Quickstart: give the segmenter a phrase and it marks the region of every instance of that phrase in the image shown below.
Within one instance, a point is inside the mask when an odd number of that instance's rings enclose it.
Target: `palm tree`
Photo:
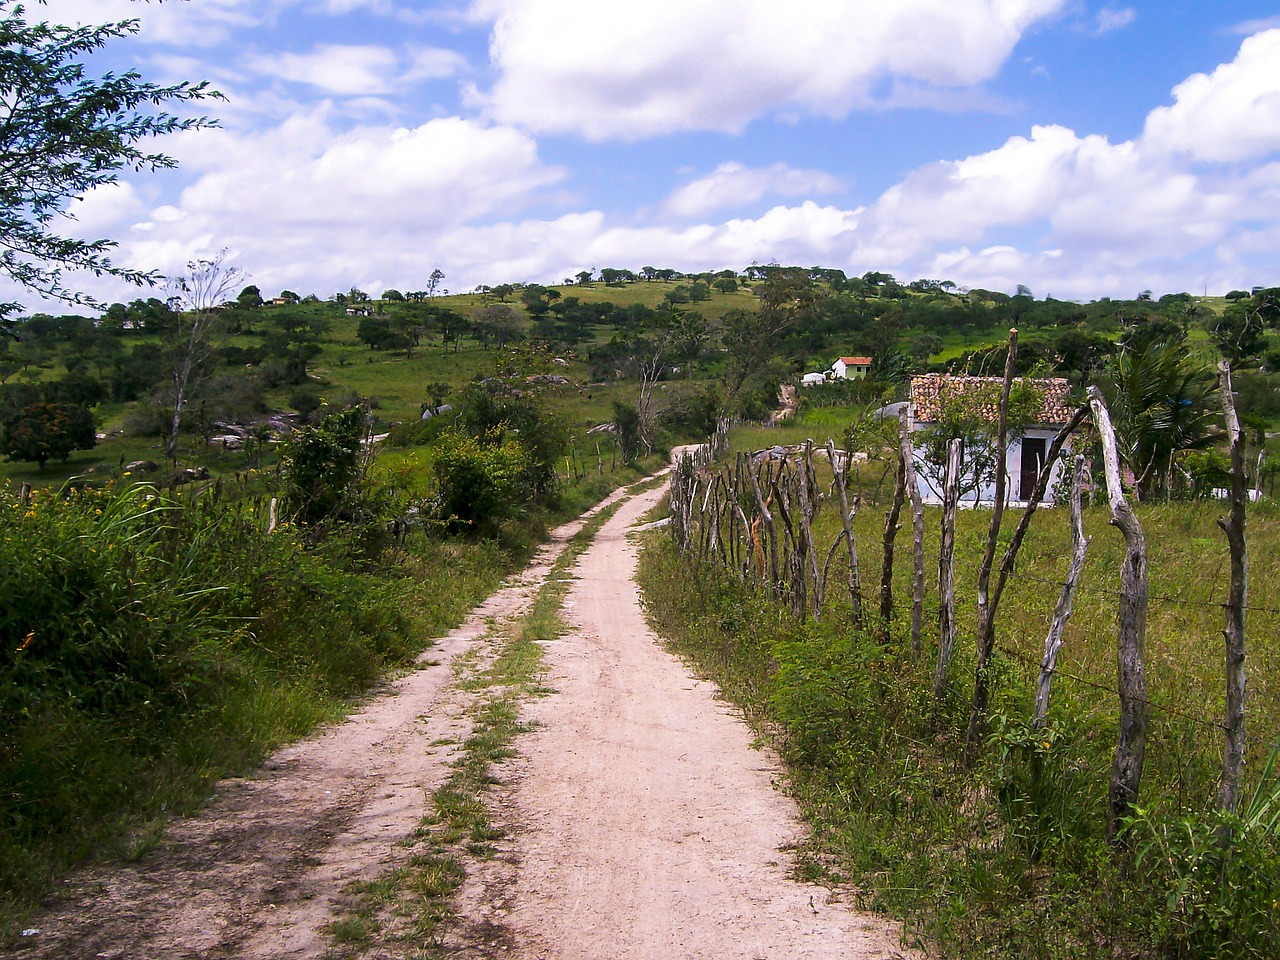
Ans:
[[[1174,458],[1180,451],[1202,449],[1215,442],[1215,428],[1217,379],[1209,365],[1192,357],[1184,341],[1179,339],[1146,344],[1121,351],[1116,358],[1113,381],[1105,388],[1116,427],[1118,442],[1134,474],[1139,498],[1145,499],[1157,491],[1169,492]]]

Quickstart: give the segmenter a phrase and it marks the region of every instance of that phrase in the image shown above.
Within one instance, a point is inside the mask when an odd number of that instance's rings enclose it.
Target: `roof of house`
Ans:
[[[914,407],[916,422],[936,422],[939,418],[941,404],[943,400],[966,394],[983,394],[979,412],[995,420],[998,416],[999,386],[1004,382],[1002,377],[976,377],[930,374],[911,377],[911,401]],[[1043,394],[1043,405],[1035,422],[1045,425],[1063,425],[1071,418],[1072,408],[1067,399],[1071,386],[1066,378],[1036,378],[1030,383]],[[1024,378],[1016,378],[1015,382],[1022,383]],[[994,384],[997,390],[989,389]]]
[[[839,357],[838,360],[843,361],[847,366],[858,365],[869,365],[873,362],[871,357]]]

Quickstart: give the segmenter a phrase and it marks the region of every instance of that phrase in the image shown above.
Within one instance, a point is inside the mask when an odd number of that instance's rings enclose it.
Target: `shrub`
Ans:
[[[433,468],[437,485],[437,494],[434,509],[437,518],[453,529],[468,528],[484,533],[494,532],[499,521],[515,515],[531,498],[532,491],[527,482],[529,471],[528,455],[520,444],[512,439],[488,443],[450,428],[439,437],[433,447]]]
[[[319,424],[298,431],[283,458],[283,502],[287,513],[303,523],[313,523],[330,518],[353,519],[358,511],[360,494],[359,486],[364,474],[365,460],[363,443],[368,433],[366,412],[358,406],[324,417]]]

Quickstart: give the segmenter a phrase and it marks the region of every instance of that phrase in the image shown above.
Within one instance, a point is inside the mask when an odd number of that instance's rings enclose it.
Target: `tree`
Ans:
[[[263,302],[260,290],[256,285],[251,284],[244,287],[236,297],[236,301],[238,306],[245,309],[256,309],[262,306]]]
[[[216,336],[220,328],[221,312],[218,308],[244,274],[240,268],[226,264],[226,250],[211,259],[189,261],[184,275],[169,280],[170,301],[180,309],[173,326],[165,336],[165,348],[170,384],[171,416],[165,456],[175,460],[183,410],[206,375],[208,362],[214,353]]]
[[[393,288],[394,289],[388,289],[383,292],[381,299],[385,301],[398,302],[402,302],[406,299],[403,293],[398,290]]]
[[[503,304],[492,304],[473,311],[471,319],[473,329],[477,337],[487,345],[491,340],[501,349],[505,349],[510,342],[524,338],[524,322],[518,313],[511,307]]]
[[[1175,455],[1181,451],[1202,449],[1216,440],[1214,402],[1218,381],[1213,369],[1193,358],[1183,341],[1150,343],[1137,349],[1123,349],[1117,357],[1114,374],[1107,384],[1107,403],[1114,421],[1120,453],[1132,468],[1141,500],[1160,490],[1168,492]]]
[[[90,449],[96,445],[95,423],[92,412],[86,407],[70,403],[37,402],[24,408],[7,422],[0,433],[0,449],[9,459],[36,462],[42,472],[46,461],[52,457],[65,462],[73,450]]]
[[[176,166],[175,160],[161,152],[146,152],[141,143],[154,137],[214,125],[208,118],[178,118],[164,111],[167,105],[221,97],[204,83],[163,86],[144,81],[136,71],[94,77],[83,62],[113,40],[138,33],[138,20],[79,27],[27,22],[24,6],[11,0],[0,0],[0,181],[0,272],[28,291],[78,304],[94,304],[93,298],[72,288],[64,271],[84,271],[140,284],[156,283],[158,275],[115,264],[108,255],[115,244],[109,239],[79,239],[55,228],[59,218],[73,219],[67,204],[94,189],[117,181],[121,169],[158,170]],[[0,321],[21,306],[15,303],[0,303]]]
[[[363,407],[352,407],[325,417],[318,425],[300,430],[284,455],[282,467],[282,491],[285,510],[302,523],[313,523],[332,518],[355,519],[360,502],[360,488],[367,469],[369,454],[364,442],[369,434],[369,419]]]

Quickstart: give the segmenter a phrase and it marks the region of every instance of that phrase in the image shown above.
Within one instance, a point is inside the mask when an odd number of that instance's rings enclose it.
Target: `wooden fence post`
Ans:
[[[987,541],[977,580],[977,602],[978,620],[976,638],[977,658],[971,712],[964,753],[964,766],[969,767],[976,758],[978,740],[984,724],[989,681],[988,676],[989,661],[994,645],[994,623],[996,605],[991,602],[989,584],[1003,518],[1007,482],[1008,408],[1017,353],[1018,332],[1016,328],[1009,331],[1006,361],[998,405],[995,462],[995,490]]]
[[[848,589],[850,593],[853,621],[860,624],[863,618],[859,563],[856,542],[852,528],[853,511],[849,507],[846,487],[848,472],[848,452],[843,468],[836,469],[836,452],[833,440],[828,439],[827,446],[828,454],[832,467],[840,504],[843,536],[847,546],[849,565]]]
[[[1120,726],[1108,790],[1106,834],[1109,841],[1117,842],[1123,818],[1129,814],[1138,797],[1143,770],[1147,724],[1147,697],[1144,662],[1145,627],[1149,598],[1147,554],[1143,530],[1123,491],[1115,433],[1102,394],[1096,386],[1089,386],[1088,395],[1101,445],[1113,525],[1120,529],[1126,541],[1126,554],[1122,565],[1118,622],[1117,663],[1120,706]]]
[[[1234,401],[1230,364],[1225,359],[1219,363],[1220,390],[1230,445],[1231,472],[1230,507],[1228,516],[1217,521],[1227,537],[1230,555],[1230,584],[1228,600],[1224,607],[1226,705],[1224,759],[1217,799],[1218,807],[1223,812],[1234,812],[1238,801],[1246,742],[1246,661],[1245,610],[1247,604],[1248,560],[1246,550],[1246,483],[1244,469],[1244,442]]]
[[[1050,445],[1037,477],[1037,481],[1001,562],[996,583],[990,594],[988,605],[985,641],[988,645],[988,654],[994,645],[995,629],[995,616],[1022,543],[1029,528],[1030,523],[1045,495],[1054,466],[1063,452],[1066,442],[1087,416],[1088,407],[1079,407]],[[966,763],[973,763],[985,716],[988,693],[985,674],[980,671],[976,677],[969,727],[966,736]]]
[[[948,445],[948,457],[944,485],[941,547],[939,557],[939,645],[933,689],[935,699],[939,704],[945,699],[956,635],[954,584],[954,550],[956,511],[958,504],[958,485],[961,457],[961,441],[953,438]]]
[[[918,657],[922,651],[922,629],[924,586],[924,522],[922,498],[914,465],[914,449],[912,445],[910,428],[905,413],[900,419],[900,453],[905,485],[912,509],[913,547],[913,582],[911,632],[911,655]]]
[[[890,509],[886,514],[883,542],[883,554],[880,589],[880,636],[882,642],[887,642],[889,635],[889,626],[893,616],[893,590],[892,581],[894,562],[894,549],[897,534],[900,528],[899,519],[905,496],[905,466],[900,452],[898,460],[893,498]]]
[[[1032,727],[1037,730],[1043,727],[1047,716],[1052,678],[1056,665],[1056,659],[1062,645],[1066,626],[1071,616],[1075,589],[1082,573],[1089,541],[1084,534],[1081,502],[1083,481],[1089,470],[1087,461],[1081,457],[1076,460],[1071,490],[1070,511],[1072,534],[1072,557],[1067,576],[1055,610],[1051,626],[1045,641],[1045,649],[1038,681]]]

